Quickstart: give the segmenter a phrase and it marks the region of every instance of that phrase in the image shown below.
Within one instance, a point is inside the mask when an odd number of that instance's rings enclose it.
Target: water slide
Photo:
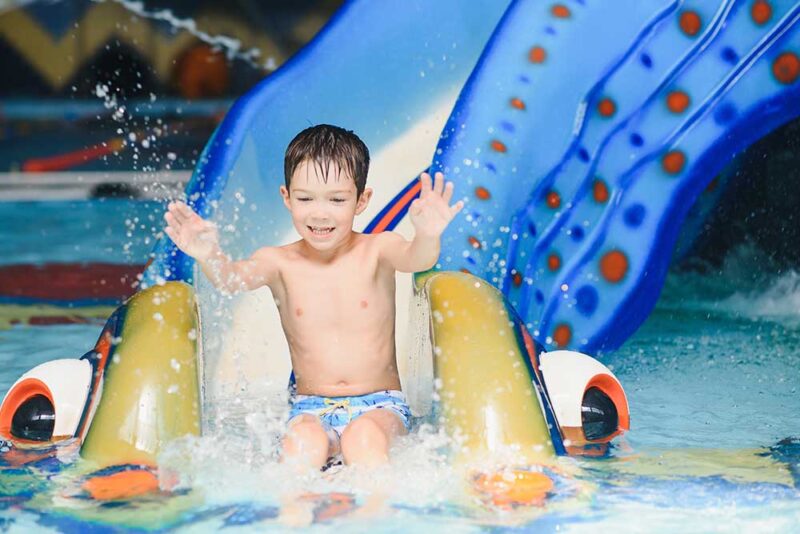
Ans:
[[[297,238],[277,190],[283,183],[283,154],[294,134],[314,123],[333,123],[354,130],[369,146],[372,159],[368,183],[375,191],[370,206],[356,221],[356,231],[396,230],[409,238],[414,234],[403,216],[417,191],[416,177],[430,166],[441,133],[463,86],[509,3],[492,0],[471,2],[468,11],[460,1],[397,1],[381,2],[348,2],[309,45],[234,105],[206,147],[185,194],[196,210],[220,224],[222,245],[233,257],[245,257],[260,246],[285,244]],[[267,288],[229,300],[219,297],[202,276],[196,280],[201,300],[206,407],[216,406],[215,398],[242,394],[257,396],[283,393],[290,370],[288,351],[275,305]],[[193,264],[166,239],[156,247],[156,256],[144,276],[145,287],[166,280],[193,280]],[[409,310],[411,303],[411,275],[398,278],[398,354],[410,355]],[[419,371],[431,380],[432,368]]]
[[[646,318],[656,302],[668,268],[678,233],[690,208],[737,153],[800,113],[800,43],[798,2],[736,1],[703,2],[657,0],[607,3],[577,1],[568,3],[514,2],[495,31],[479,65],[461,95],[440,144],[435,165],[456,180],[456,189],[471,195],[465,216],[447,230],[441,261],[442,269],[471,271],[501,288],[539,340],[549,347],[564,346],[591,353],[619,347]]]
[[[350,1],[303,51],[236,103],[207,145],[185,194],[195,210],[219,223],[224,247],[235,257],[244,257],[260,246],[282,244],[297,239],[276,189],[283,183],[282,156],[288,141],[306,125],[325,122],[351,127],[369,144],[374,158],[368,181],[376,193],[357,229],[372,233],[393,229],[411,238],[404,212],[417,193],[416,175],[432,166],[447,173],[468,206],[446,232],[437,272],[399,278],[397,326],[400,371],[417,416],[427,414],[434,366],[423,338],[435,338],[437,374],[462,383],[441,405],[448,418],[474,434],[476,447],[514,430],[514,443],[547,443],[544,456],[563,453],[568,441],[590,436],[581,415],[581,397],[595,384],[623,411],[609,438],[629,425],[625,395],[610,373],[571,360],[576,353],[553,348],[576,348],[588,353],[618,347],[643,321],[656,301],[683,220],[700,195],[704,214],[716,197],[701,195],[737,153],[798,114],[800,2],[694,2],[625,0],[601,6],[581,0],[561,4],[530,0],[507,3],[443,1],[368,2]],[[214,292],[188,259],[166,238],[160,242],[142,280],[144,288],[112,317],[97,346],[78,362],[65,364],[85,385],[74,403],[73,425],[61,432],[83,439],[82,453],[110,469],[92,486],[101,495],[114,494],[119,464],[144,466],[142,491],[153,487],[152,463],[164,438],[199,432],[201,423],[212,424],[217,400],[284,393],[289,370],[288,351],[268,289],[229,299]],[[40,383],[62,376],[54,364],[23,376],[4,403],[0,426],[13,426],[12,418],[38,391],[59,405],[66,389],[40,389]],[[124,459],[110,438],[123,419],[136,448]],[[151,382],[123,380],[142,363],[155,371]],[[503,394],[478,395],[475,390],[517,379]],[[451,304],[464,319],[439,324]],[[559,391],[577,387],[566,412]],[[202,393],[194,390],[195,364],[202,366]],[[480,344],[458,333],[458,327],[468,328]],[[179,392],[186,406],[166,401]],[[582,371],[581,384],[565,384]],[[137,457],[145,440],[149,454]],[[167,335],[174,347],[157,341]],[[199,294],[199,316],[192,294]]]
[[[294,133],[313,123],[334,123],[355,130],[370,147],[374,158],[368,181],[376,193],[357,229],[369,232],[392,230],[411,236],[404,214],[417,192],[414,177],[431,165],[456,182],[456,192],[468,205],[445,233],[438,270],[469,271],[501,289],[536,339],[548,349],[571,348],[590,353],[617,348],[645,319],[657,300],[684,219],[703,191],[738,152],[800,113],[798,96],[800,67],[799,3],[787,1],[717,1],[621,0],[610,4],[580,0],[558,3],[536,1],[490,2],[426,1],[408,2],[349,2],[303,51],[237,102],[208,144],[186,192],[196,210],[221,224],[224,248],[239,258],[266,244],[279,245],[296,239],[276,189],[283,183],[282,152]],[[229,395],[258,384],[279,391],[288,372],[288,352],[268,290],[228,301],[215,295],[197,279],[204,311],[204,346],[207,395]],[[398,346],[401,369],[406,377],[431,375],[408,346],[413,337],[408,314],[411,279],[398,281]],[[164,239],[145,275],[145,286],[169,280],[193,280],[192,262]]]

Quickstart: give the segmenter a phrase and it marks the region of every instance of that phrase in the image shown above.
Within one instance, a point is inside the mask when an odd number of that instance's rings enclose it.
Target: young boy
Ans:
[[[421,175],[421,194],[408,209],[416,234],[410,243],[397,233],[364,234],[352,231],[354,217],[366,209],[373,191],[365,186],[369,163],[368,147],[353,133],[335,126],[319,125],[303,130],[289,143],[284,160],[285,184],[279,190],[301,239],[286,246],[260,248],[247,260],[233,261],[221,251],[215,225],[199,217],[184,203],[172,202],[166,214],[166,233],[182,251],[196,259],[204,273],[216,287],[225,292],[252,290],[267,284],[275,298],[290,351],[297,393],[292,397],[290,419],[282,444],[283,456],[320,469],[330,457],[341,454],[346,463],[375,466],[386,461],[393,438],[408,432],[410,412],[401,390],[395,355],[395,272],[418,272],[432,268],[439,257],[441,233],[463,206],[461,200],[450,207],[454,184],[445,184],[442,173],[436,173],[433,183],[427,172]]]

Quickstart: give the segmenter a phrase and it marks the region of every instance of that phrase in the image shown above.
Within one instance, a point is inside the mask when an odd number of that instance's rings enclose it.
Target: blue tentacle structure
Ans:
[[[800,114],[800,34],[800,2],[722,0],[718,2],[646,1],[543,3],[530,0],[514,2],[493,35],[475,71],[462,92],[439,147],[433,167],[443,170],[469,198],[463,214],[445,233],[440,265],[444,269],[463,269],[483,277],[503,290],[541,343],[592,352],[617,348],[647,317],[658,297],[682,223],[695,200],[735,155],[767,133]]]

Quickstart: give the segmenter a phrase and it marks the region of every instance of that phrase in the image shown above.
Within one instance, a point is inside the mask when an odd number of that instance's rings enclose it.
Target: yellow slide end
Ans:
[[[417,283],[429,301],[433,351],[442,418],[447,431],[459,444],[458,456],[465,461],[488,458],[500,461],[509,458],[518,464],[549,464],[556,458],[551,434],[543,412],[542,401],[533,382],[531,356],[521,337],[519,320],[500,292],[485,281],[466,273],[444,272],[419,277]]]
[[[96,463],[101,468],[114,465],[131,464],[154,466],[162,445],[170,440],[189,434],[200,435],[200,396],[196,346],[198,320],[193,287],[181,282],[169,282],[139,292],[127,302],[123,324],[105,369],[100,400],[81,449],[81,457]]]

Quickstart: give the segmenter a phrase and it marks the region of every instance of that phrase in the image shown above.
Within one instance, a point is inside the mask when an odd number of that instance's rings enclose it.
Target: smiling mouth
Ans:
[[[334,227],[321,227],[307,226],[307,227],[313,234],[318,235],[327,235],[331,233],[334,229]]]

